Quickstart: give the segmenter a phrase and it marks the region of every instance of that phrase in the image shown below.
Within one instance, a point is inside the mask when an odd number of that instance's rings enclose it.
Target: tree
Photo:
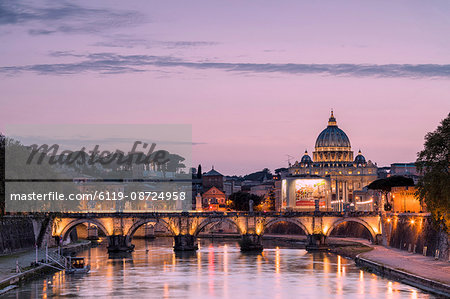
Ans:
[[[201,179],[202,177],[202,169],[201,164],[198,165],[197,174],[197,179]]]
[[[258,181],[261,182],[265,180],[269,180],[272,179],[272,175],[269,169],[267,168],[265,168],[261,171],[256,172],[243,176],[244,180],[254,181]]]
[[[268,203],[268,205],[267,206],[269,211],[275,211],[276,205],[275,207],[276,196],[275,198],[275,193],[273,188],[271,188],[268,193],[268,199],[267,197]]]
[[[288,170],[288,168],[277,168],[279,169],[275,169],[275,174],[279,175],[280,174],[283,172],[287,172]]]
[[[250,193],[239,191],[230,195],[229,199],[232,203],[231,207],[235,210],[242,211],[249,211],[249,204],[250,200],[253,200],[253,206],[255,207],[259,205],[261,203],[262,199],[261,197]]]
[[[169,172],[177,173],[180,169],[184,169],[186,167],[185,164],[181,163],[181,162],[185,161],[185,158],[176,154],[171,154],[169,153],[168,157],[169,161],[166,164],[166,170]]]
[[[390,211],[392,208],[392,206],[387,200],[389,192],[391,192],[392,187],[405,186],[414,186],[414,181],[410,178],[405,177],[401,176],[393,176],[384,179],[380,179],[376,180],[369,184],[367,188],[373,190],[377,190],[383,193],[386,199],[386,202],[384,208],[386,211]]]
[[[5,140],[6,142],[5,136],[0,133],[0,216],[4,214],[5,210]]]
[[[418,190],[416,194],[422,202],[426,204],[427,210],[431,213],[434,220],[440,225],[444,225],[446,229],[450,228],[450,176],[449,172],[450,164],[450,113],[441,123],[434,132],[430,132],[426,134],[424,148],[418,155],[416,163],[417,170],[421,175],[417,186]]]

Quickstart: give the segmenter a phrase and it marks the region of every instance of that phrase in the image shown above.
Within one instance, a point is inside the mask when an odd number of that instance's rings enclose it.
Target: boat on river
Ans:
[[[89,272],[90,270],[90,265],[86,265],[83,257],[69,257],[68,260],[68,264],[65,270],[66,274],[84,274]]]

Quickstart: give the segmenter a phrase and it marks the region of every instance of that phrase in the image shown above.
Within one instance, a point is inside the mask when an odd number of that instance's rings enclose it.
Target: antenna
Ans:
[[[291,165],[291,164],[290,160],[294,158],[294,157],[288,154],[285,155],[289,158],[286,160],[288,163],[290,167]]]

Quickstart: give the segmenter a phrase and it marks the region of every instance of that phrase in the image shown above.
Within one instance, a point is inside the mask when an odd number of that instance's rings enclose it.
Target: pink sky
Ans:
[[[417,152],[422,148],[424,135],[435,128],[450,110],[450,34],[450,4],[445,1],[376,2],[363,5],[358,1],[344,1],[337,4],[267,1],[255,3],[202,1],[196,3],[139,1],[130,6],[122,1],[78,2],[74,4],[63,2],[53,7],[31,2],[19,5],[12,1],[0,4],[1,47],[0,52],[0,132],[10,123],[182,123],[193,124],[193,146],[194,167],[200,162],[207,171],[212,165],[223,174],[243,174],[267,168],[273,169],[287,165],[287,153],[299,160],[305,149],[312,153],[317,135],[325,128],[332,107],[339,124],[349,137],[354,151],[361,149],[366,157],[382,166],[392,163],[414,161]]]

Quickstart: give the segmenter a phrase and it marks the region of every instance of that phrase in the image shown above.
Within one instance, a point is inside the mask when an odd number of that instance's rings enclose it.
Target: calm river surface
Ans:
[[[7,298],[31,298],[86,297],[107,298],[115,297],[124,298],[271,298],[432,298],[434,297],[412,287],[382,278],[357,268],[352,261],[330,253],[308,253],[302,249],[278,247],[267,244],[262,254],[241,254],[237,241],[211,241],[207,239],[200,240],[200,250],[192,254],[176,255],[172,249],[172,240],[168,238],[158,238],[154,241],[132,240],[137,247],[130,258],[109,259],[104,245],[81,252],[77,256],[85,256],[91,267],[91,272],[86,275],[66,275],[62,272],[28,283],[3,295]]]

